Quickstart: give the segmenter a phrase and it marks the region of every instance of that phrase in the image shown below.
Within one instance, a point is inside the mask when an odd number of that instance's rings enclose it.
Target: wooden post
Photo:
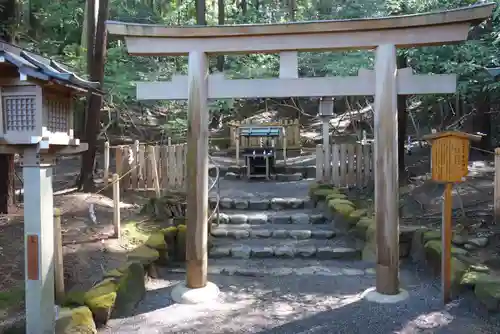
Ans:
[[[374,110],[375,147],[375,209],[377,256],[376,279],[376,289],[378,293],[388,295],[395,295],[399,293],[399,220],[398,156],[397,92],[396,79],[397,74],[396,61],[396,45],[379,45],[376,51],[375,72],[376,80]]]
[[[120,216],[120,194],[119,175],[115,173],[112,177],[113,191],[113,220],[114,232],[114,236],[119,239],[121,235]]]
[[[117,146],[116,148],[115,146],[115,159],[116,161],[115,170],[118,175],[121,175],[122,173],[123,165],[122,167],[123,161],[123,159],[121,146]]]
[[[446,304],[451,300],[451,252],[452,230],[452,183],[446,183],[445,185],[443,206],[442,221],[442,261],[441,259],[442,273],[441,277],[442,283],[443,302]]]
[[[495,160],[494,191],[494,216],[496,224],[500,223],[500,148],[496,148],[495,151]]]
[[[63,302],[65,295],[64,274],[63,257],[63,248],[61,226],[61,210],[57,208],[54,208],[54,265],[55,287],[55,299],[58,304],[60,304]]]
[[[205,53],[197,51],[189,52],[188,61],[188,123],[187,146],[187,219],[186,250],[186,287],[193,289],[205,287],[207,283],[207,253],[208,223],[207,219],[208,201],[208,139],[209,135],[207,98],[208,94],[208,58]]]
[[[104,145],[104,171],[103,176],[104,186],[107,186],[109,181],[109,166],[110,158],[109,154],[110,154],[109,150],[110,150],[108,141],[106,141]]]
[[[138,188],[138,184],[139,168],[140,168],[139,161],[139,152],[140,142],[137,140],[135,140],[133,146],[133,159],[132,163],[130,167],[131,171],[131,175],[130,177],[131,181],[130,185],[130,189],[133,190]]]
[[[159,182],[159,178],[157,164],[157,160],[155,152],[155,146],[150,145],[152,146],[148,146],[151,168],[153,175],[153,182],[155,190],[156,197],[159,198],[161,195],[160,187]]]

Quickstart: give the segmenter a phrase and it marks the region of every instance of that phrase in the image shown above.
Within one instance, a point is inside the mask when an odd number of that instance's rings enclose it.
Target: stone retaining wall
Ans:
[[[490,311],[500,311],[500,278],[488,266],[481,264],[469,256],[471,250],[486,246],[488,242],[488,237],[465,237],[455,233],[453,238],[451,270],[452,290],[455,295],[467,289],[471,289],[482,304]],[[351,234],[365,242],[362,256],[363,260],[371,261],[375,260],[376,245],[375,240],[376,225],[374,217],[364,209],[358,209],[353,202],[348,200],[346,195],[340,190],[324,184],[314,184],[310,189],[310,197],[324,207],[325,213],[334,219],[336,227],[343,227]],[[431,270],[433,274],[439,275],[441,270],[441,258],[442,254],[441,239],[441,231],[422,226],[400,226],[400,258],[407,258],[415,263],[423,264]]]
[[[97,334],[97,328],[104,326],[111,317],[118,317],[128,315],[143,297],[146,291],[145,282],[146,276],[156,276],[156,265],[166,265],[174,261],[185,261],[185,238],[186,228],[184,224],[149,233],[135,231],[143,234],[144,242],[127,254],[127,262],[121,267],[112,270],[104,274],[102,280],[95,284],[89,291],[73,291],[67,294],[58,315],[56,323],[56,334],[72,334],[76,333]],[[24,326],[17,326],[4,333],[24,333]]]

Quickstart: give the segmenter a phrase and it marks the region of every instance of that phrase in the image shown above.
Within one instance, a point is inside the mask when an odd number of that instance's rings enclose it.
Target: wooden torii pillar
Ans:
[[[207,99],[277,97],[306,96],[311,97],[361,95],[375,95],[375,216],[377,228],[377,275],[376,290],[367,294],[367,298],[384,302],[401,300],[403,295],[399,286],[399,219],[398,214],[399,192],[398,185],[397,94],[454,93],[456,82],[455,76],[439,76],[413,75],[410,69],[396,70],[396,47],[410,47],[454,43],[466,40],[470,25],[481,22],[491,15],[495,4],[483,4],[454,10],[417,15],[364,19],[261,25],[201,27],[171,27],[113,22],[107,22],[108,33],[124,36],[129,54],[162,56],[189,55],[189,76],[174,76],[171,82],[138,84],[137,97],[144,100],[187,99],[189,118],[188,141],[188,165],[187,282],[182,287],[183,302],[199,302],[213,296],[213,286],[207,283],[207,204],[208,142]],[[291,78],[240,80],[225,80],[222,74],[209,75],[207,55],[242,53],[267,53],[305,51],[322,51],[335,49],[376,49],[375,71],[361,71],[357,77],[329,78]]]

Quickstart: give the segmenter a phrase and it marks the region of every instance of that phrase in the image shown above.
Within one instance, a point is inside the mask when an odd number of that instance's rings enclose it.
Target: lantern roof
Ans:
[[[86,80],[80,77],[76,74],[66,69],[64,66],[53,60],[33,54],[11,45],[10,50],[0,48],[0,63],[6,63],[17,68],[19,75],[40,80],[54,83],[81,92],[91,92],[100,95],[104,93],[99,89],[99,83]],[[6,44],[0,43],[1,46]]]

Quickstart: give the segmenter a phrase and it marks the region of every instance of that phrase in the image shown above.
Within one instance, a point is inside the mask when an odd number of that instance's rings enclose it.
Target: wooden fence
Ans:
[[[236,148],[237,134],[237,130],[239,126],[255,124],[261,126],[283,126],[285,129],[285,136],[281,136],[275,143],[275,147],[281,149],[283,148],[283,141],[286,137],[286,149],[298,149],[301,147],[299,119],[293,120],[281,120],[280,122],[258,123],[252,123],[252,120],[246,120],[242,122],[234,122],[230,123],[230,148]],[[241,137],[239,139],[239,149],[255,147],[260,147],[261,137],[253,137],[249,138]]]
[[[120,185],[123,190],[155,190],[159,193],[161,189],[178,190],[184,190],[186,185],[186,160],[187,144],[167,145],[144,145],[137,141],[131,145],[122,145],[111,147],[105,142],[104,157],[104,183],[109,182],[110,173],[109,162],[114,150],[115,167],[115,171],[120,177]]]
[[[360,188],[368,186],[373,182],[373,147],[371,143],[364,144],[358,143],[344,143],[340,144],[334,144],[330,145],[329,151],[326,155],[323,145],[317,145],[316,150],[316,181],[326,181],[338,187],[356,187]]]

